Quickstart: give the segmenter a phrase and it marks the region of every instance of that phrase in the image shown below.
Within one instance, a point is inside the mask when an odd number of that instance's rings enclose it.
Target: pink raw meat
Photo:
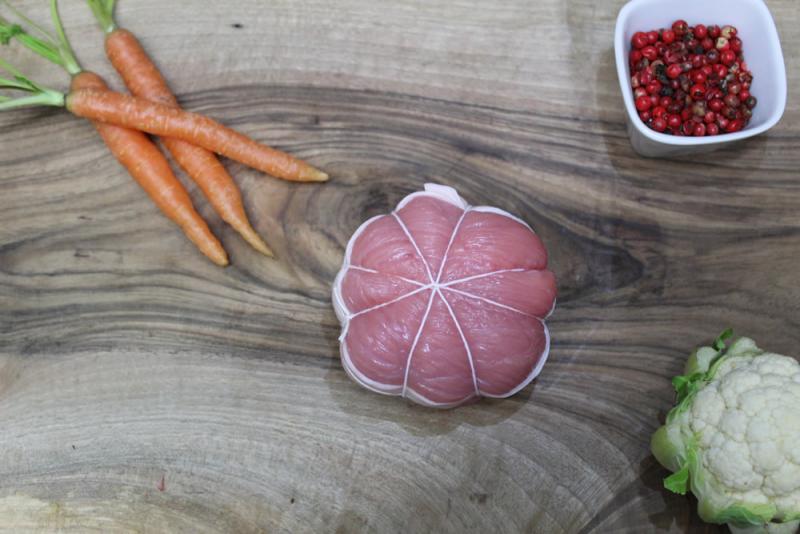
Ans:
[[[553,274],[547,270],[547,253],[540,239],[524,222],[497,208],[469,206],[452,188],[428,184],[424,191],[407,196],[393,213],[376,217],[362,224],[348,244],[344,263],[334,285],[332,302],[344,329],[340,338],[343,367],[353,379],[368,389],[384,394],[399,395],[431,407],[454,407],[481,397],[507,397],[521,390],[539,374],[549,353],[549,335],[544,320],[555,308],[556,284]]]

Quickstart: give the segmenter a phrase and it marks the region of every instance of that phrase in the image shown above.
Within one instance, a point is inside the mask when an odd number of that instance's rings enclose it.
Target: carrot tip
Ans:
[[[329,180],[329,175],[319,170],[312,168],[303,174],[304,181],[315,182],[324,182]]]
[[[248,225],[244,227],[238,225],[235,228],[246,242],[253,248],[267,257],[274,258],[274,253],[259,235]]]
[[[259,239],[259,242],[248,241],[251,246],[256,250],[266,256],[272,258],[276,257],[273,252],[264,242]]]
[[[203,250],[203,253],[214,263],[219,266],[224,267],[229,265],[229,259],[226,252],[220,246],[219,250]]]

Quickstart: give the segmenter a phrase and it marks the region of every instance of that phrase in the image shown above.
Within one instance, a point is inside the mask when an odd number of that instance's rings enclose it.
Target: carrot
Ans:
[[[173,173],[165,157],[147,136],[139,131],[100,122],[92,122],[112,153],[147,193],[164,214],[180,226],[186,234],[204,254],[217,264],[223,266],[228,264],[228,258],[222,246],[192,205],[190,197]],[[75,91],[90,90],[99,92],[110,91],[103,79],[96,74],[81,69],[64,34],[57,11],[55,0],[51,0],[51,11],[58,35],[54,36],[37,26],[33,26],[43,37],[36,37],[27,33],[18,25],[13,25],[0,18],[0,35],[8,35],[3,44],[13,38],[43,57],[63,67],[72,77],[71,89]],[[9,109],[42,100],[49,101],[52,106],[58,102],[58,93],[33,83],[12,66],[0,59],[0,66],[14,75],[14,80],[0,79],[0,88],[9,88],[33,93],[33,96],[0,100],[0,109]],[[31,22],[23,16],[25,22]]]
[[[90,90],[71,91],[65,100],[66,108],[75,115],[92,120],[96,120],[142,131],[162,137],[174,137],[214,152],[276,177],[291,181],[327,181],[328,175],[285,153],[260,144],[245,135],[228,128],[205,116],[140,98],[119,93]]]
[[[268,256],[273,256],[273,253],[252,227],[246,214],[241,193],[231,176],[217,158],[214,153],[181,140],[173,138],[163,138],[164,145],[180,166],[199,186],[208,200],[222,219],[233,227],[252,247]],[[107,33],[105,44],[107,56],[133,95],[176,108],[180,105],[158,69],[149,57],[136,37],[129,31],[122,29],[114,29]],[[90,5],[99,17],[98,10],[105,10],[105,2],[95,2],[89,1]],[[106,12],[110,20],[112,13]],[[113,3],[108,7],[113,9]]]
[[[211,232],[206,223],[193,207],[189,194],[173,173],[167,160],[151,140],[142,132],[96,121],[92,121],[94,126],[111,152],[142,188],[162,212],[180,227],[201,252],[218,265],[223,266],[228,265],[228,257],[220,242]],[[71,85],[72,90],[90,89],[96,91],[107,91],[108,87],[99,75],[84,70],[73,77]]]

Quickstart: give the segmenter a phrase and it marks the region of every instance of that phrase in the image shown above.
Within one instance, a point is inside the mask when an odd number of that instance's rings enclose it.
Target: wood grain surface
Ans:
[[[673,399],[669,379],[680,371],[688,352],[729,325],[772,350],[796,354],[800,341],[800,14],[797,0],[769,0],[783,43],[789,78],[789,103],[783,121],[768,134],[721,152],[691,159],[643,160],[631,152],[612,57],[612,31],[621,0],[455,1],[286,0],[225,2],[122,0],[118,21],[138,34],[163,69],[183,105],[309,160],[333,176],[326,186],[287,184],[226,161],[241,187],[254,225],[276,250],[278,261],[264,259],[221,222],[187,180],[193,199],[231,255],[232,266],[221,270],[202,257],[108,154],[90,125],[57,110],[27,110],[0,114],[0,532],[510,532],[717,532],[697,519],[691,499],[665,493],[647,442]],[[338,360],[338,327],[328,294],[349,236],[365,218],[387,211],[428,180],[455,186],[470,203],[492,204],[519,215],[535,227],[549,248],[561,295],[551,322],[552,358],[535,384],[507,401],[486,401],[453,411],[432,411],[368,392],[348,380]],[[119,86],[103,57],[100,37],[83,2],[63,2],[62,13],[81,60]],[[66,88],[66,78],[15,48],[4,53],[40,79]],[[46,3],[28,0],[16,5],[45,18]]]

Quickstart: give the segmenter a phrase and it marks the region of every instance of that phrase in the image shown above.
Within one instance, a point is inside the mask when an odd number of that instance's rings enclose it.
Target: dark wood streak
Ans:
[[[135,31],[164,68],[183,105],[301,157],[332,173],[328,185],[289,185],[225,160],[243,191],[252,222],[278,252],[276,261],[263,259],[217,218],[193,184],[181,176],[198,208],[231,255],[232,267],[215,268],[158,212],[107,153],[90,126],[59,110],[30,110],[0,115],[0,531],[343,532],[723,532],[698,521],[692,500],[664,492],[660,481],[666,473],[650,457],[648,440],[673,400],[669,379],[680,372],[690,350],[729,325],[775,351],[794,354],[800,341],[800,218],[800,151],[800,28],[795,0],[769,0],[783,41],[791,92],[785,118],[770,134],[709,156],[644,161],[630,151],[610,48],[613,20],[623,0],[512,1],[486,9],[482,2],[336,2],[270,2],[204,3],[140,1],[120,4],[120,21]],[[559,285],[559,305],[551,318],[552,352],[541,378],[511,400],[488,400],[450,412],[431,411],[363,390],[349,380],[338,362],[339,325],[330,307],[330,287],[350,235],[365,219],[386,212],[429,180],[454,186],[470,203],[500,206],[530,222],[547,245]],[[63,3],[62,12],[84,63],[117,83],[102,55],[99,34],[82,2]],[[14,48],[9,58],[35,72],[38,64]],[[29,0],[18,6],[46,18],[46,5]]]

